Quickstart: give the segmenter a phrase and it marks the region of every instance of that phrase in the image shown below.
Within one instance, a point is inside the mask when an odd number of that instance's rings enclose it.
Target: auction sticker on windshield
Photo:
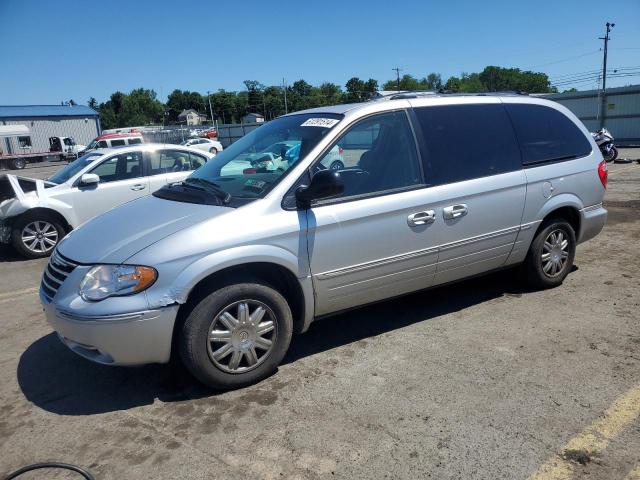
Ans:
[[[309,126],[318,127],[331,128],[340,121],[337,119],[325,118],[310,118],[301,124],[301,126]]]

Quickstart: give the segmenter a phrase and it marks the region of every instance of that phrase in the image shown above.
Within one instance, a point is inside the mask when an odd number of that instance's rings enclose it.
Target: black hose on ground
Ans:
[[[23,467],[7,475],[3,480],[11,480],[27,472],[40,469],[52,469],[54,468],[70,470],[79,474],[87,480],[95,480],[92,474],[87,470],[81,467],[70,464],[58,462],[45,462],[43,463],[37,463]]]

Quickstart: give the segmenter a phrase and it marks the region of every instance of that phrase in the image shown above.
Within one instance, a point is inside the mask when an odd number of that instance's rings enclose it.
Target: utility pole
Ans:
[[[284,77],[283,79],[283,84],[282,82],[284,95],[285,115],[286,114],[288,113],[287,96],[287,89]]]
[[[391,69],[396,72],[397,78],[397,90],[400,90],[400,71],[402,71],[403,70],[398,67],[393,68]]]
[[[211,101],[210,94],[210,93],[211,92],[207,91],[208,100],[210,112],[212,124],[214,124],[214,120]]]
[[[600,128],[604,128],[606,109],[606,83],[607,61],[608,48],[609,34],[611,30],[615,25],[615,23],[606,22],[606,32],[605,37],[599,37],[599,39],[604,40],[604,56],[603,60],[602,83],[602,89],[601,96],[602,94],[600,109]]]

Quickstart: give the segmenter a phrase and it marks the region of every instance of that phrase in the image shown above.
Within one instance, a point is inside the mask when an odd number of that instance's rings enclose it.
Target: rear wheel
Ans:
[[[344,164],[343,162],[339,160],[334,160],[330,165],[330,169],[335,170],[340,170],[344,168]]]
[[[612,146],[603,158],[607,161],[605,162],[612,162],[616,160],[618,156],[618,151],[616,147]]]
[[[40,258],[48,256],[53,250],[66,233],[64,226],[53,215],[41,214],[36,215],[28,215],[18,218],[14,223],[12,231],[12,243],[15,249],[22,255],[28,258]]]
[[[531,245],[524,264],[525,275],[529,283],[536,288],[550,288],[560,285],[567,276],[573,265],[576,246],[575,232],[570,224],[565,219],[554,219],[545,224],[541,230],[537,233]]]
[[[26,164],[26,163],[25,159],[20,158],[16,158],[11,161],[11,168],[14,169],[20,170],[25,168]]]
[[[180,355],[184,364],[191,373],[203,383],[213,388],[226,390],[247,386],[263,379],[275,371],[288,349],[291,340],[293,323],[290,308],[282,295],[271,287],[257,283],[242,283],[225,286],[211,293],[197,304],[186,319],[179,336]]]

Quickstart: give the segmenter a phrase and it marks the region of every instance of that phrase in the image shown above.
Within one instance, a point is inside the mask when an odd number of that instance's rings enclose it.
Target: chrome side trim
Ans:
[[[588,206],[582,209],[581,211],[586,213],[592,211],[597,210],[603,207],[603,203],[602,202],[597,204],[589,206]]]
[[[481,241],[498,237],[506,235],[519,232],[522,226],[515,226],[489,233],[445,244],[439,246],[439,251],[446,250],[457,247],[474,243]]]
[[[450,249],[514,233],[529,229],[541,221],[535,221],[524,224],[457,241],[408,253],[372,261],[352,266],[342,268],[320,273],[315,275],[316,280],[324,280],[357,272],[422,256],[437,253],[441,251]]]
[[[436,253],[438,252],[438,247],[432,247],[430,248],[416,251],[405,254],[389,257],[360,264],[317,274],[316,277],[318,280],[322,280],[352,273],[377,267],[384,265],[418,257]]]
[[[107,322],[111,323],[128,322],[144,319],[156,318],[161,312],[158,310],[152,310],[141,312],[137,312],[125,314],[98,316],[79,316],[65,312],[57,309],[55,313],[57,317],[70,321],[83,324],[92,323],[103,323]]]

